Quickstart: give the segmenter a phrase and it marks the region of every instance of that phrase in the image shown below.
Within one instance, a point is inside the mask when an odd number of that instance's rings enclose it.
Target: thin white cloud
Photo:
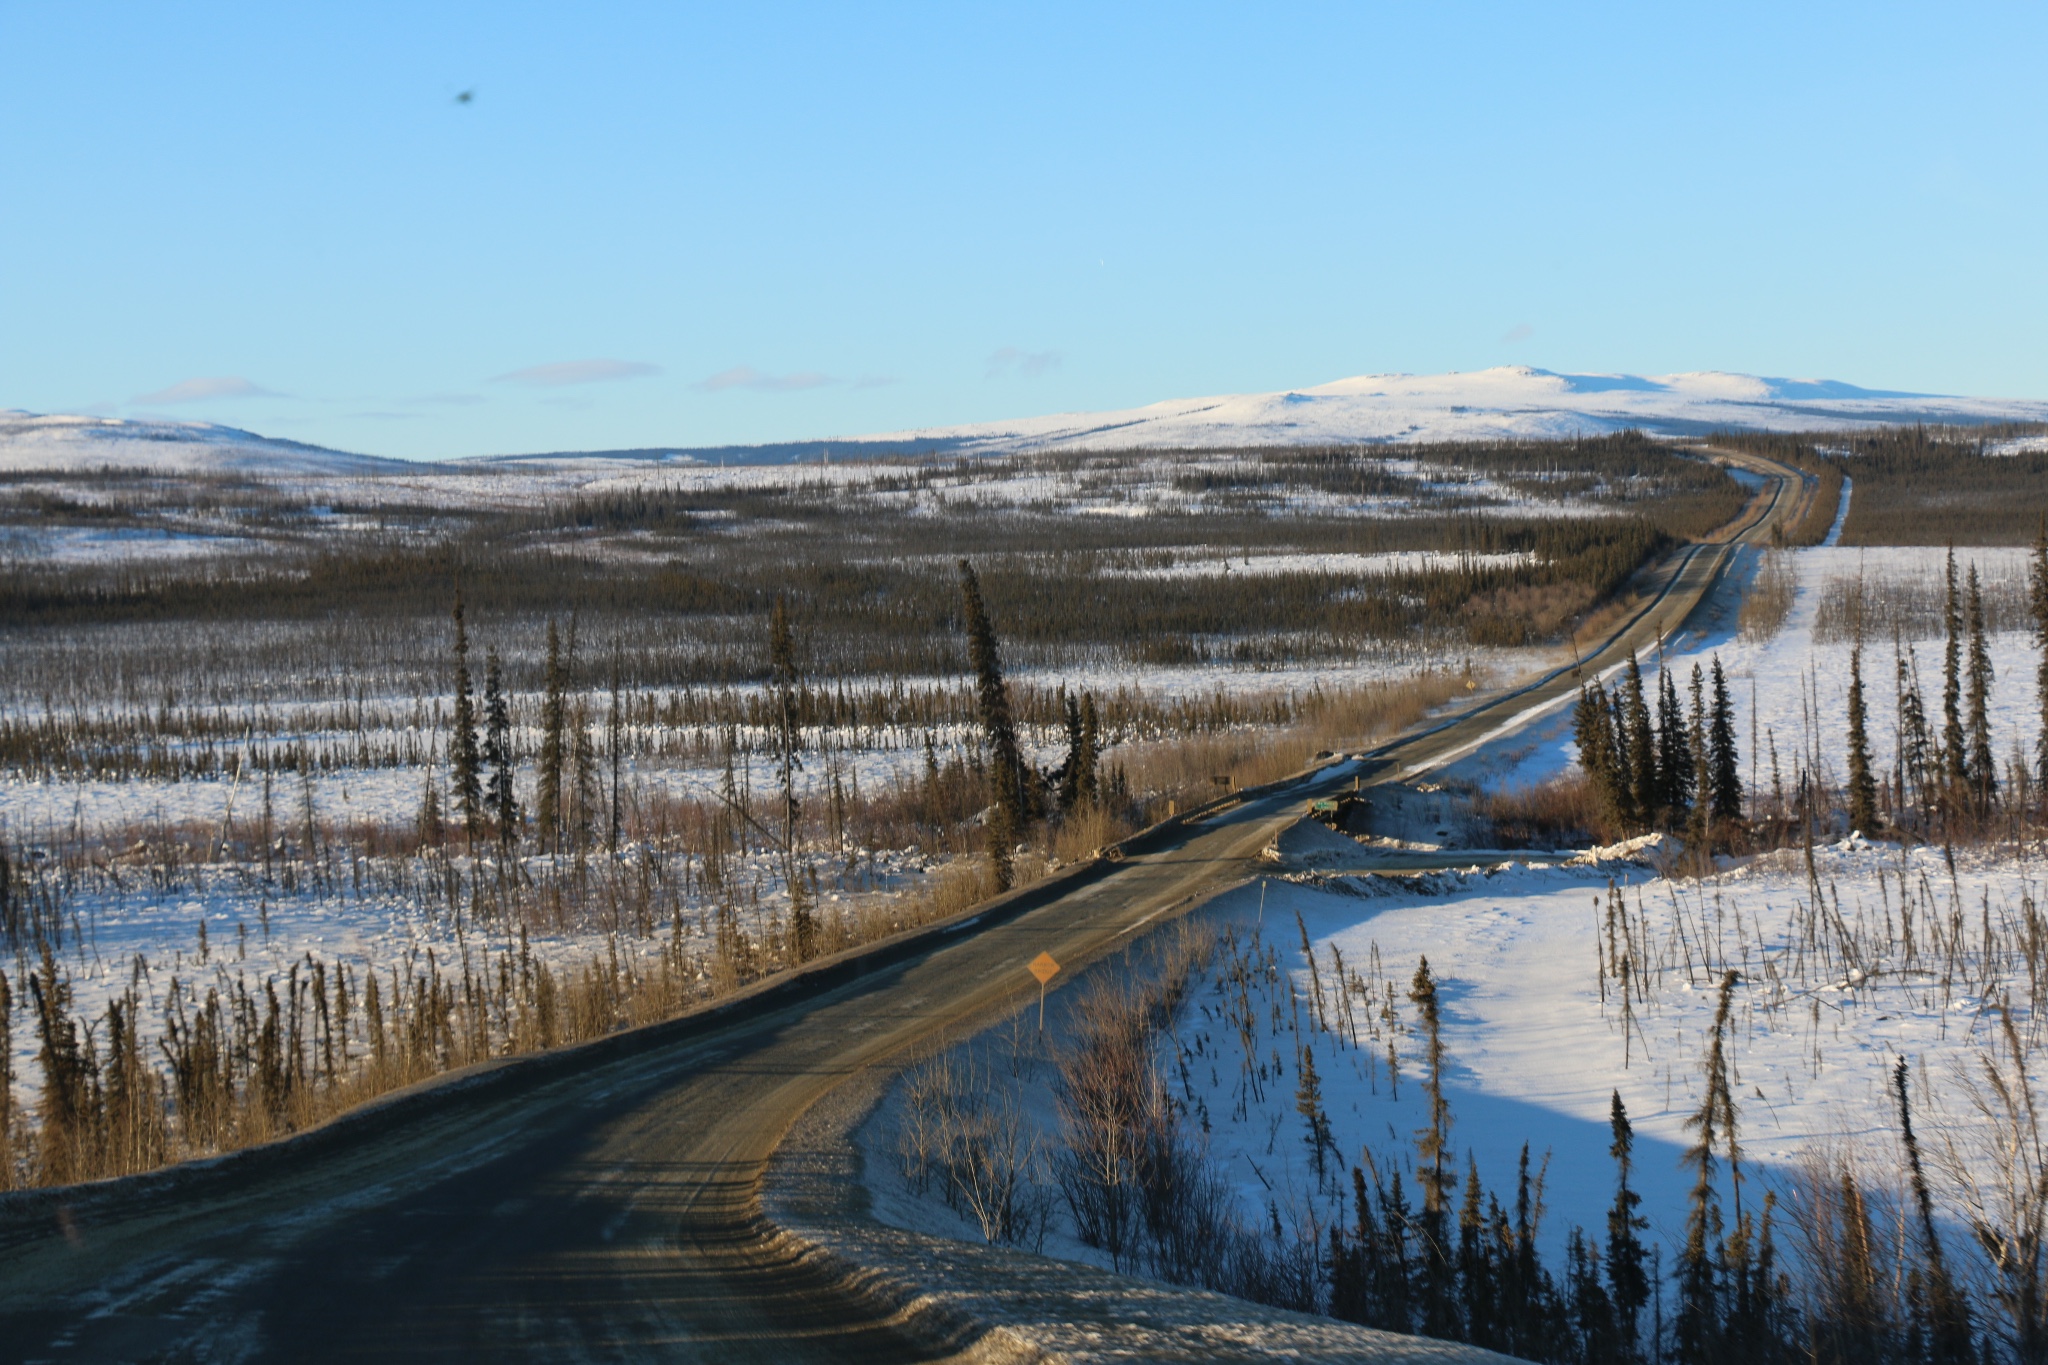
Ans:
[[[1037,377],[1060,365],[1062,357],[1058,351],[1027,352],[1012,346],[1003,346],[989,357],[987,375],[992,378],[1014,373],[1027,377]]]
[[[1507,331],[1501,339],[1503,344],[1515,344],[1528,340],[1533,337],[1535,330],[1531,324],[1523,322],[1516,324]]]
[[[557,362],[528,367],[497,376],[493,381],[535,388],[554,388],[651,376],[661,374],[660,368],[650,364],[609,359],[589,359],[575,361]]]
[[[871,375],[858,376],[853,382],[856,389],[870,389],[890,386],[900,382],[898,376],[886,375]]]
[[[221,399],[271,397],[281,396],[239,376],[216,376],[185,379],[166,388],[134,398],[131,402],[138,405],[172,404]]]
[[[717,392],[735,389],[777,392],[787,392],[818,388],[835,382],[829,376],[813,371],[802,371],[781,375],[773,375],[762,372],[749,365],[739,365],[710,376],[694,386],[705,392]]]

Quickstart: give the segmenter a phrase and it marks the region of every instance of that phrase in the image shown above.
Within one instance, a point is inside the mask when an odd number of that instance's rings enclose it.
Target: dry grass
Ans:
[[[1798,587],[1797,569],[1792,556],[1780,550],[1773,549],[1765,552],[1740,607],[1738,622],[1741,636],[1745,641],[1763,642],[1773,638],[1782,628],[1791,611]]]

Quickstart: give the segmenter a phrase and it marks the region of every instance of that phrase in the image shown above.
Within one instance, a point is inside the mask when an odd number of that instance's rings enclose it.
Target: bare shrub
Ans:
[[[1474,798],[1474,815],[1491,826],[1498,847],[1559,849],[1593,841],[1610,842],[1621,835],[1605,815],[1591,779],[1582,768],[1577,767],[1540,783],[1496,792],[1480,791]]]
[[[1793,556],[1781,550],[1772,549],[1765,552],[1742,602],[1738,615],[1738,626],[1743,640],[1762,642],[1773,638],[1783,626],[1791,611],[1798,587],[1798,574]]]
[[[914,1069],[906,1079],[898,1137],[899,1162],[907,1185],[922,1194],[937,1180],[948,1206],[974,1220],[989,1244],[1043,1246],[1054,1201],[1043,1180],[1047,1164],[1044,1140],[1013,1092],[995,1086],[994,1078],[975,1056],[947,1052]]]

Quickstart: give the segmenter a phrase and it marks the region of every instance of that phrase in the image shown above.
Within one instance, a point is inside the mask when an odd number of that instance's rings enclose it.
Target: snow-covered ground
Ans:
[[[1859,1160],[1884,1183],[1898,1170],[1896,1107],[1886,1088],[1897,1059],[1909,1062],[1940,1201],[1956,1212],[1949,1155],[1970,1163],[1988,1128],[1974,1095],[2008,1009],[2025,1047],[2038,1047],[2048,1018],[2025,943],[2038,932],[2045,850],[1959,853],[1953,873],[1939,849],[1876,845],[1838,830],[1807,865],[1798,853],[1770,855],[1699,881],[1664,878],[1652,862],[1473,853],[1473,867],[1408,877],[1356,875],[1393,846],[1304,825],[1282,840],[1274,873],[1199,912],[1225,934],[1222,953],[1157,1042],[1158,1065],[1237,1193],[1247,1222],[1309,1210],[1336,1217],[1338,1185],[1317,1176],[1298,1104],[1302,1051],[1312,1054],[1343,1171],[1369,1152],[1383,1174],[1412,1170],[1415,1132],[1425,1124],[1411,980],[1425,956],[1441,986],[1458,1182],[1471,1159],[1489,1188],[1509,1190],[1524,1143],[1545,1167],[1549,1249],[1558,1252],[1571,1225],[1599,1229],[1614,1188],[1607,1133],[1610,1095],[1619,1092],[1638,1130],[1638,1186],[1658,1235],[1670,1246],[1683,1216],[1686,1184],[1677,1162],[1703,1091],[1701,1066],[1722,973],[1735,970],[1730,1051],[1745,1162],[1780,1189],[1795,1184],[1803,1162],[1831,1154]],[[1718,655],[1729,677],[1745,747],[1755,727],[1758,785],[1768,792],[1772,743],[1786,773],[1814,750],[1839,781],[1851,644],[1823,621],[1822,603],[1848,584],[1939,586],[1943,550],[1814,548],[1789,555],[1799,584],[1783,627],[1767,638],[1744,638],[1736,624],[1746,564],[1665,655],[1683,679]],[[1488,743],[1429,776],[1490,786],[1540,781],[1575,760],[1564,707]],[[2014,629],[1993,635],[1992,729],[2000,756],[2034,751],[2036,642]],[[885,1107],[867,1134],[877,1211],[900,1226],[976,1238],[979,1229],[933,1196],[909,1189],[891,1163],[897,1110]],[[1864,672],[1878,762],[1891,761],[1894,655],[1889,637],[1865,646]],[[1960,551],[1959,574],[1975,563],[1988,594],[2024,583],[2025,551]],[[1059,1130],[1049,1062],[1027,1065],[1018,1098],[1050,1141]],[[1457,816],[1451,792],[1416,788],[1421,837]],[[1910,640],[1930,705],[1939,706],[1940,640]],[[1047,1245],[1061,1254],[1102,1262],[1057,1221]],[[1083,986],[1056,1007],[1056,1044]],[[1623,1011],[1620,957],[1629,957],[1630,1004]],[[1007,1045],[1000,1029],[977,1044],[998,1053]]]
[[[1940,853],[1850,842],[1816,851],[1820,904],[1801,861],[1778,855],[1700,882],[1666,880],[1644,865],[1518,862],[1410,877],[1270,875],[1200,911],[1223,944],[1155,1046],[1156,1060],[1186,1118],[1237,1193],[1243,1219],[1337,1217],[1350,1166],[1371,1159],[1384,1179],[1399,1170],[1412,1193],[1414,1134],[1425,1125],[1423,1044],[1408,990],[1424,957],[1440,986],[1457,1181],[1473,1161],[1488,1189],[1509,1194],[1524,1143],[1545,1178],[1547,1252],[1558,1253],[1571,1226],[1600,1230],[1615,1180],[1607,1150],[1610,1095],[1619,1092],[1637,1130],[1637,1183],[1656,1234],[1669,1246],[1679,1237],[1688,1178],[1677,1165],[1702,1095],[1702,1064],[1722,973],[1737,970],[1729,1048],[1745,1163],[1768,1184],[1788,1187],[1807,1158],[1832,1153],[1862,1160],[1882,1181],[1898,1168],[1896,1108],[1886,1089],[1897,1058],[1912,1065],[1921,1133],[1931,1149],[1971,1153],[1986,1127],[1972,1107],[1970,1077],[2001,1026],[1993,1007],[2008,1000],[2023,1038],[2038,1045],[2043,1022],[2023,962],[2010,946],[2043,890],[2040,861],[1964,859],[1952,882]],[[868,1173],[880,1217],[905,1228],[978,1239],[974,1223],[905,1183],[896,1151],[901,1097],[868,1127]],[[1049,1141],[1059,1133],[1052,1067],[1027,1030],[1021,1066],[1006,1061],[1013,1033],[999,1027],[980,1041],[986,1084],[1010,1088]],[[1335,1145],[1319,1179],[1299,1091],[1304,1050],[1311,1054]],[[1108,1264],[1057,1216],[1046,1246],[1059,1254]],[[1051,1051],[1062,1045],[1084,983],[1054,997]],[[1630,954],[1631,1003],[1624,1012],[1617,963]]]

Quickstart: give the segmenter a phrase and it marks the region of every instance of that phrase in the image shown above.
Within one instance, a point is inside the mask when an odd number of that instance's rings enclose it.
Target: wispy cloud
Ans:
[[[856,389],[870,389],[890,386],[900,382],[898,376],[886,375],[862,375],[854,380],[853,384]]]
[[[1517,344],[1528,340],[1533,337],[1535,330],[1531,324],[1524,322],[1513,325],[1501,338],[1503,344]]]
[[[130,402],[140,405],[160,405],[222,399],[274,397],[282,396],[239,376],[191,377],[157,391],[134,398]]]
[[[1026,377],[1037,377],[1060,365],[1062,357],[1058,351],[1027,352],[1012,346],[1003,346],[989,357],[987,375],[992,378],[1014,373]]]
[[[469,393],[449,392],[440,392],[410,397],[399,400],[408,404],[451,406],[464,406],[478,404],[486,401],[481,395]]]
[[[780,392],[798,391],[821,387],[835,382],[829,376],[813,371],[800,371],[782,375],[773,375],[762,372],[749,365],[739,365],[709,376],[694,387],[707,392],[717,392],[735,389]]]
[[[651,364],[610,359],[588,359],[536,365],[496,376],[493,381],[534,388],[554,388],[651,376],[661,374],[660,368]]]

